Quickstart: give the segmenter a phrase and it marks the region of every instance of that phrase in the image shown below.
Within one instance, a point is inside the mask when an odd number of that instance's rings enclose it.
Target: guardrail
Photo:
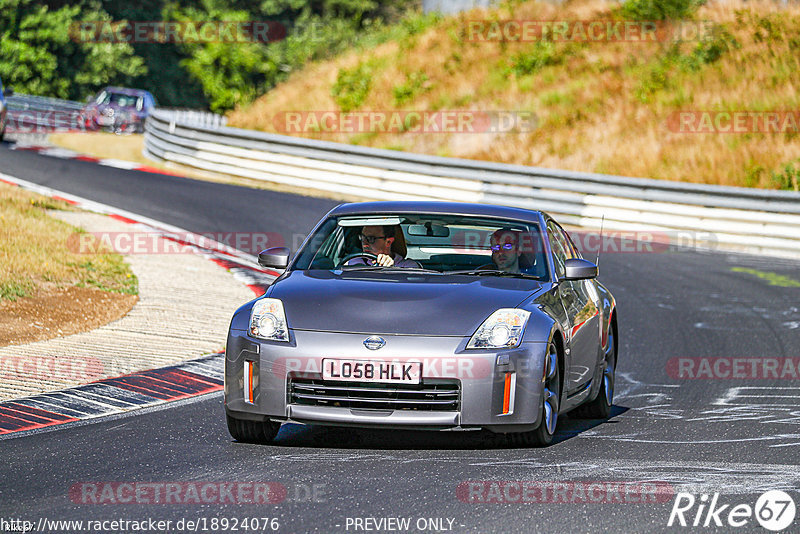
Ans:
[[[13,95],[6,97],[6,101],[10,109],[25,110],[31,109],[34,110],[80,110],[85,104],[79,102],[54,98],[14,93]]]
[[[284,136],[223,126],[224,120],[196,115],[193,120],[176,112],[155,110],[146,121],[144,155],[156,160],[169,161],[204,170],[376,200],[403,199],[449,200],[507,205],[548,211],[565,224],[597,228],[604,216],[606,229],[651,232],[703,232],[705,246],[747,250],[780,255],[800,256],[800,193],[705,185],[557,170],[407,153]]]
[[[80,112],[84,104],[73,101],[15,93],[5,98],[8,110],[8,133],[35,133],[61,131],[81,130],[83,126],[80,119]]]
[[[170,109],[162,108],[158,110],[162,114],[167,113],[170,117],[170,124],[172,129],[178,123],[209,128],[217,128],[225,126],[227,122],[227,117],[207,112],[194,110]]]

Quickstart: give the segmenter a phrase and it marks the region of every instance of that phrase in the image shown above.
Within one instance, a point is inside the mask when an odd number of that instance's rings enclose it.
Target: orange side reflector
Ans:
[[[511,383],[511,373],[506,373],[505,376],[504,392],[503,405],[503,414],[508,414],[510,405]]]
[[[244,392],[244,401],[253,404],[253,374],[254,362],[245,360],[244,365],[245,363],[244,372],[244,382],[243,386]]]

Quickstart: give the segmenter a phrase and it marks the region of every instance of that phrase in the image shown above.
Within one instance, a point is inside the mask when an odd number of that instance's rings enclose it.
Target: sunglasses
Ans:
[[[369,236],[361,234],[359,234],[359,238],[362,242],[366,241],[370,245],[376,243],[374,242],[380,239],[384,239],[388,236]]]
[[[506,243],[502,245],[496,244],[498,245],[491,245],[490,247],[492,251],[497,252],[501,250],[510,250],[514,249],[515,244],[511,243]]]

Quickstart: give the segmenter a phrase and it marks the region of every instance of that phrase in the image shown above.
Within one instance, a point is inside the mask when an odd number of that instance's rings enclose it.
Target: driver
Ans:
[[[402,236],[402,231],[398,225],[386,225],[384,226],[363,226],[359,237],[364,253],[369,253],[377,256],[376,260],[360,257],[347,262],[348,265],[357,265],[361,264],[378,265],[385,267],[420,268],[419,264],[415,261],[404,257],[405,252],[404,239],[397,239],[398,235]]]

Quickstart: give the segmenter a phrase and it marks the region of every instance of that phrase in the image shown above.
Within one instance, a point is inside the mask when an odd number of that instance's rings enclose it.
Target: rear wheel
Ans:
[[[545,375],[542,393],[543,398],[541,420],[540,425],[535,429],[531,431],[520,433],[507,434],[506,438],[508,445],[527,446],[547,446],[551,444],[556,430],[560,403],[561,385],[558,361],[559,355],[556,346],[551,342],[548,348],[547,358],[545,362]]]
[[[226,414],[228,430],[231,436],[238,441],[250,443],[268,443],[272,441],[277,434],[281,425],[271,421],[266,421],[262,422],[256,421],[238,419]]]
[[[604,354],[602,382],[597,397],[592,401],[576,409],[575,415],[582,418],[599,419],[606,419],[610,416],[613,403],[613,398],[615,382],[615,370],[617,358],[616,328],[613,322],[609,327],[607,345]]]

